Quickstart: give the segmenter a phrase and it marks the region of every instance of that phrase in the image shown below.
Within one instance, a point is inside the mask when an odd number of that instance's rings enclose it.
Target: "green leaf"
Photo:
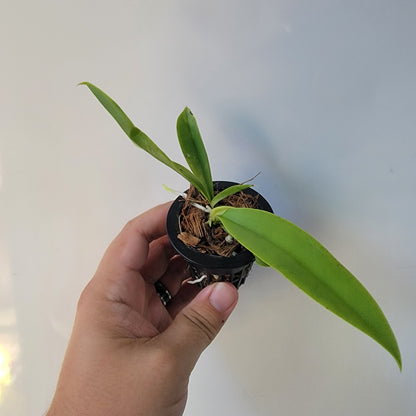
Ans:
[[[214,195],[212,177],[208,157],[198,128],[196,120],[189,108],[186,107],[179,116],[177,122],[177,133],[180,145],[184,156],[193,174],[197,177],[204,187],[204,196],[208,196],[208,200],[210,203]]]
[[[252,187],[254,185],[246,184],[236,184],[238,185],[233,185],[227,188],[215,195],[210,204],[212,208],[219,202],[225,198],[248,188]]]
[[[401,355],[396,339],[388,322],[379,306],[362,284],[317,241],[311,236],[292,223],[268,212],[245,208],[218,207],[211,211],[212,220],[219,219],[229,234],[265,263],[278,270],[301,289],[318,302],[371,337],[384,347],[395,359],[401,370]]]
[[[148,136],[135,126],[115,101],[100,89],[94,85],[88,82],[83,82],[79,85],[86,85],[102,105],[112,116],[131,140],[139,147],[144,150],[155,158],[175,171],[191,183],[207,198],[211,195],[205,191],[205,184],[204,184],[188,169],[180,164],[171,160]]]
[[[115,101],[113,100],[105,93],[100,89],[94,85],[88,82],[82,82],[77,85],[84,85],[88,87],[98,100],[107,110],[113,117],[127,135],[135,128],[134,124],[131,121]]]
[[[262,267],[271,267],[267,264],[262,260],[257,257],[255,257],[255,260],[258,265]]]

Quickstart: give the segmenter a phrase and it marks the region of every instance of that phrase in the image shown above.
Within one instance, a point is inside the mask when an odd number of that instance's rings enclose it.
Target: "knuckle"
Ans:
[[[86,306],[90,304],[92,296],[93,296],[93,283],[91,279],[82,291],[78,300],[77,306],[77,310],[83,309]]]
[[[90,290],[89,288],[90,284],[88,284],[82,291],[78,300],[77,307],[78,310],[83,308],[85,304],[88,304],[89,294]]]
[[[125,230],[129,230],[133,228],[135,228],[135,219],[131,219],[129,220],[125,223],[125,224],[123,228]]]

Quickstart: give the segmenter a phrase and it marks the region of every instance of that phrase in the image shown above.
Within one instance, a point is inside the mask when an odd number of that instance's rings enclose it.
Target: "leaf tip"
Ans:
[[[400,372],[402,372],[402,359],[401,354],[396,338],[390,328],[392,338],[389,344],[380,344],[389,352],[396,362],[399,368]]]
[[[394,357],[399,368],[400,372],[402,372],[402,360],[401,355],[399,349],[397,352],[397,355],[394,355]]]

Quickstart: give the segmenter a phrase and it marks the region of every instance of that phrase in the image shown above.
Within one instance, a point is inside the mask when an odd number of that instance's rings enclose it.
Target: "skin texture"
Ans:
[[[106,251],[94,276],[83,291],[79,300],[73,329],[63,363],[55,394],[47,416],[111,416],[115,415],[132,416],[174,416],[182,414],[186,403],[189,376],[203,350],[210,344],[236,305],[238,297],[237,290],[230,284],[218,283],[201,290],[182,282],[190,276],[184,261],[173,252],[166,235],[165,221],[170,202],[156,207],[128,222]],[[167,307],[163,306],[154,288],[154,282],[161,280],[174,297]]]

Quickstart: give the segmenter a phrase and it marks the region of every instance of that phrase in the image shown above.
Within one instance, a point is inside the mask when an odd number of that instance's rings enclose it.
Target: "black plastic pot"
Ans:
[[[183,197],[178,197],[173,203],[167,215],[167,230],[168,236],[172,245],[179,254],[188,262],[193,280],[207,276],[198,284],[203,287],[218,281],[225,281],[230,282],[238,288],[244,283],[250,271],[255,259],[253,254],[247,250],[245,250],[235,256],[227,257],[202,253],[192,247],[188,246],[176,237],[180,233],[179,224],[179,218],[184,202]],[[267,201],[258,193],[252,189],[248,188],[242,192],[258,197],[258,208],[266,211],[273,212],[271,207]],[[220,191],[236,184],[233,182],[222,181],[220,182],[214,182],[214,189]]]

